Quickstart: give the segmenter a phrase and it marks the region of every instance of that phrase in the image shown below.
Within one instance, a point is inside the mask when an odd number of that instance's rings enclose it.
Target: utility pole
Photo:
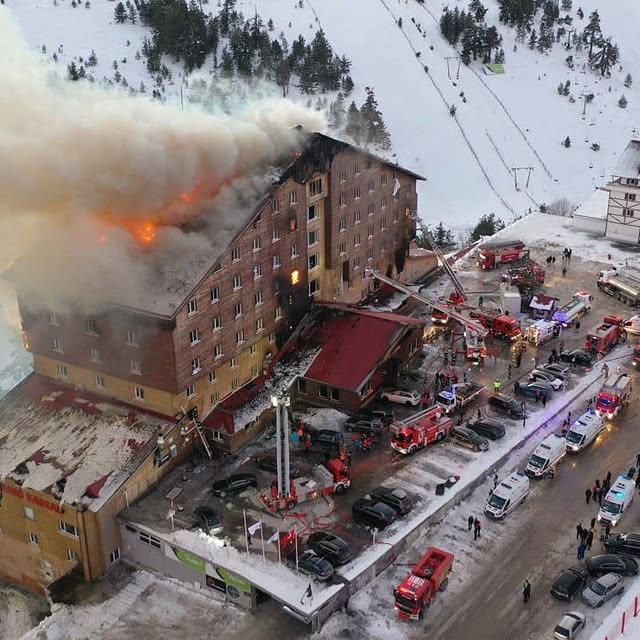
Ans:
[[[511,170],[513,172],[514,178],[515,190],[518,191],[520,190],[518,184],[518,171],[527,171],[527,176],[526,181],[525,188],[528,188],[530,180],[531,172],[535,169],[531,166],[526,167],[512,167]]]
[[[456,55],[454,56],[446,56],[445,59],[447,64],[447,68],[448,78],[451,79],[449,61],[452,60],[457,60],[458,62],[456,74],[456,79],[459,79],[460,63],[460,56]]]

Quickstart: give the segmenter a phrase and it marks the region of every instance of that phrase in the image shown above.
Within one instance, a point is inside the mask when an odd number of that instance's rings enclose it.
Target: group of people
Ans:
[[[470,532],[473,530],[474,541],[480,538],[481,530],[481,524],[480,520],[472,515],[470,515],[467,522],[468,526],[468,531]]]
[[[555,348],[553,348],[548,358],[548,364],[552,364],[559,363],[560,361],[560,356],[558,352]]]
[[[603,500],[610,488],[611,484],[611,472],[610,470],[602,481],[602,485],[600,480],[596,479],[592,488],[586,488],[585,493],[586,502],[588,505],[591,501],[596,502],[601,505]]]
[[[594,539],[595,533],[596,518],[592,518],[590,525],[590,528],[583,527],[581,523],[576,526],[577,539],[579,540],[577,551],[577,559],[579,560],[584,559],[586,549],[587,550],[591,550]]]

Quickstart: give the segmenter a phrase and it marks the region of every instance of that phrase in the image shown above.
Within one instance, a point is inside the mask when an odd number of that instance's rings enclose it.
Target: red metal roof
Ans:
[[[311,341],[321,346],[321,350],[303,377],[355,392],[381,362],[389,348],[395,345],[408,328],[420,326],[422,322],[413,318],[392,313],[368,311],[354,308],[347,305],[327,304],[322,306],[346,312],[345,314],[325,321],[312,333]]]

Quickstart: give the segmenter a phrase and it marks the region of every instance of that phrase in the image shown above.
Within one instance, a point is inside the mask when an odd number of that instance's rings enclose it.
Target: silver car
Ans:
[[[606,602],[614,596],[622,594],[624,591],[623,579],[621,575],[614,573],[608,573],[595,581],[583,591],[582,596],[583,601],[588,605],[592,607],[600,607]]]
[[[560,622],[554,629],[554,638],[561,640],[574,640],[580,632],[585,627],[585,616],[577,611],[571,611],[566,613]]]

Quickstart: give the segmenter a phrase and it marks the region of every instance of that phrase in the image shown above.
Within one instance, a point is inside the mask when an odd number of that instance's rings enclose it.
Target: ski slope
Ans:
[[[575,54],[577,65],[570,71],[563,62],[568,54],[557,42],[548,54],[533,52],[519,42],[513,52],[515,31],[500,25],[506,56],[506,75],[485,76],[479,63],[459,67],[452,58],[448,75],[446,58],[457,53],[439,34],[438,20],[444,3],[427,0],[422,4],[412,0],[310,0],[287,0],[238,0],[237,6],[247,17],[258,11],[265,22],[271,17],[275,24],[273,38],[282,31],[290,42],[301,33],[309,40],[321,25],[337,53],[349,56],[356,88],[350,99],[362,102],[366,85],[374,88],[391,135],[397,161],[427,177],[419,187],[420,216],[428,222],[442,221],[458,230],[470,226],[483,214],[493,211],[506,220],[562,196],[578,204],[607,179],[610,169],[630,138],[639,134],[640,76],[629,90],[622,85],[625,75],[640,67],[640,42],[635,34],[640,20],[640,5],[634,0],[586,0],[579,2],[587,16],[592,9],[599,8],[604,34],[611,34],[621,49],[621,68],[606,80],[583,68],[584,54]],[[92,72],[97,80],[113,76],[112,60],[119,60],[119,69],[131,87],[153,87],[142,60],[134,60],[147,31],[142,25],[115,25],[111,0],[93,0],[90,9],[72,8],[69,0],[16,0],[6,0],[34,49],[46,44],[49,56],[62,43],[59,65],[64,68],[74,58],[95,49],[100,63]],[[169,101],[176,101],[183,78],[180,67],[165,59],[173,74],[173,84],[166,87]],[[576,103],[557,94],[556,86],[569,78]],[[519,191],[514,185],[513,167],[533,167],[529,184],[525,189],[526,172],[518,172]],[[488,23],[497,23],[497,0],[486,0]],[[580,94],[593,92],[596,97],[583,118]],[[615,104],[623,92],[630,104],[624,111]],[[447,6],[465,8],[468,0],[448,0]],[[208,77],[213,69],[209,60],[199,73]],[[203,7],[216,12],[218,3],[212,0]],[[573,13],[575,27],[581,30],[585,24]],[[568,135],[573,143],[567,150],[561,143]],[[589,150],[593,141],[601,146],[599,153]],[[448,113],[451,103],[458,109],[454,118]],[[396,23],[402,17],[402,30]]]

